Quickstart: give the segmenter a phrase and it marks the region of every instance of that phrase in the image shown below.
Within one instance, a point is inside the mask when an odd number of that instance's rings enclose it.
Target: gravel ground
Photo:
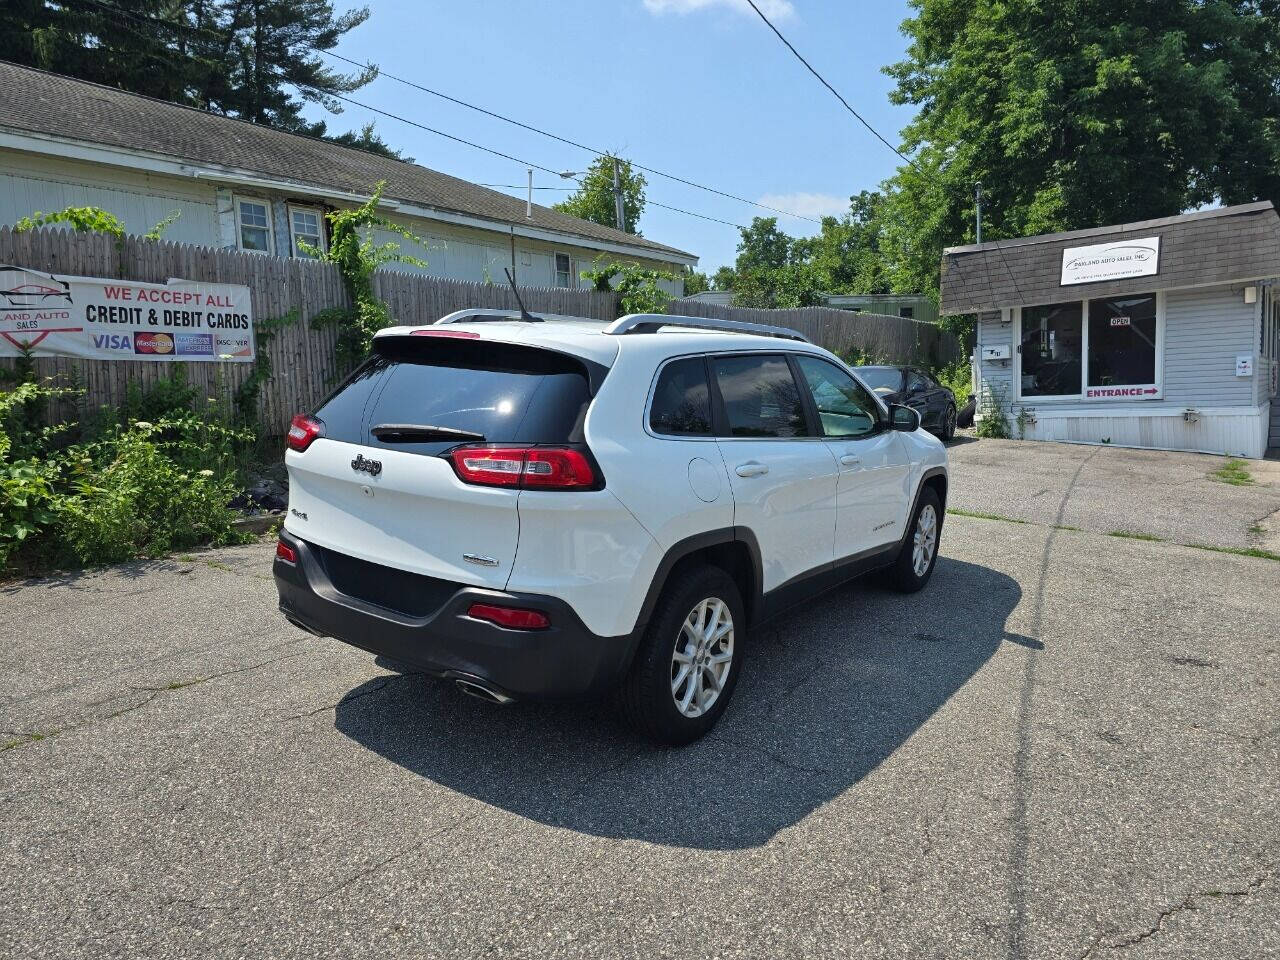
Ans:
[[[1280,461],[1243,460],[1254,482],[1236,487],[1212,478],[1228,458],[1208,455],[1059,443],[975,439],[971,434],[959,437],[949,449],[954,493],[948,506],[1044,524],[1066,525],[1101,533],[1124,531],[1141,533],[1184,544],[1202,544],[1234,548],[1262,548],[1280,554]]]
[[[1177,546],[952,515],[933,583],[911,598],[859,582],[754,635],[735,701],[712,736],[685,750],[654,749],[633,739],[602,704],[495,708],[340,644],[296,632],[276,614],[268,543],[0,589],[0,629],[10,653],[0,692],[0,957],[638,957],[1239,958],[1280,956],[1280,656],[1280,563]],[[970,451],[957,448],[957,478],[975,476]]]

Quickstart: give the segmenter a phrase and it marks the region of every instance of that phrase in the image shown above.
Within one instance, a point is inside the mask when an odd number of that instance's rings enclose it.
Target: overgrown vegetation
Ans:
[[[330,228],[330,242],[326,252],[307,247],[309,253],[336,264],[352,306],[348,308],[333,308],[319,312],[311,320],[312,327],[318,329],[334,328],[337,332],[336,358],[339,375],[351,370],[369,354],[374,334],[391,323],[388,306],[374,294],[373,277],[379,266],[398,261],[425,268],[426,262],[419,258],[402,253],[394,240],[375,246],[374,230],[379,228],[394,233],[412,243],[425,247],[427,241],[378,213],[377,208],[386,185],[381,181],[367,202],[353,210],[335,210],[326,215]]]
[[[659,285],[662,280],[672,281],[679,278],[664,272],[644,267],[634,263],[604,262],[597,261],[591,270],[583,271],[582,277],[593,284],[594,289],[605,292],[613,291],[618,294],[620,315],[650,313],[665,313],[673,297]]]
[[[1241,459],[1229,458],[1216,470],[1209,474],[1211,480],[1237,486],[1251,485],[1255,482],[1248,469],[1247,464]]]
[[[152,556],[202,544],[222,544],[238,539],[232,524],[238,515],[227,506],[237,489],[255,438],[252,429],[227,425],[227,412],[215,403],[198,414],[191,409],[195,394],[181,366],[147,392],[132,387],[122,409],[78,410],[83,390],[30,380],[0,391],[0,571],[28,573],[50,568],[101,564]],[[52,426],[42,426],[45,408],[61,413]]]
[[[48,213],[37,211],[30,216],[25,216],[16,221],[13,228],[17,232],[23,232],[44,226],[66,223],[76,232],[101,232],[113,237],[117,250],[122,249],[126,235],[126,229],[122,221],[114,214],[104,209],[92,206],[69,206],[59,211]],[[142,235],[143,240],[158,241],[169,226],[181,216],[181,210],[174,210],[171,214],[158,222],[146,233]]]
[[[1009,439],[1013,435],[1008,413],[1007,394],[1001,387],[988,384],[979,400],[978,411],[981,419],[976,419],[976,433],[978,437],[992,439]]]
[[[933,373],[940,383],[951,390],[959,406],[963,406],[972,390],[971,375],[971,367],[967,359],[963,358],[935,369]]]

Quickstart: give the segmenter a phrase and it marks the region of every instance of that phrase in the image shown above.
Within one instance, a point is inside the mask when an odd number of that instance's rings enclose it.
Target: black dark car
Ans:
[[[955,397],[950,389],[942,385],[930,374],[920,369],[908,366],[871,365],[854,368],[866,384],[887,404],[894,403],[905,404],[919,411],[923,427],[946,441],[954,437],[957,418],[957,406]]]

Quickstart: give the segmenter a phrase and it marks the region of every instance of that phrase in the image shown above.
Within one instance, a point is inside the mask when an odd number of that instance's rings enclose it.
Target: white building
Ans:
[[[1000,409],[1018,437],[1262,457],[1268,446],[1280,447],[1280,217],[1268,201],[1141,222],[949,248],[942,263],[941,311],[944,315],[977,314],[975,391],[981,399],[978,416]]]
[[[505,283],[503,268],[513,269],[521,286],[589,286],[583,275],[597,259],[633,262],[678,276],[698,261],[692,254],[534,204],[528,217],[525,201],[416,165],[214,114],[0,61],[0,224],[10,224],[37,211],[52,212],[71,206],[96,206],[116,214],[130,233],[144,233],[176,211],[180,216],[163,233],[166,240],[290,256],[306,256],[297,241],[322,246],[326,243],[324,212],[362,204],[380,181],[386,183],[382,213],[428,241],[424,249],[400,240],[403,251],[427,261],[426,273],[456,279]],[[679,279],[667,284],[670,293],[680,296],[684,284]],[[375,240],[400,239],[389,232]]]

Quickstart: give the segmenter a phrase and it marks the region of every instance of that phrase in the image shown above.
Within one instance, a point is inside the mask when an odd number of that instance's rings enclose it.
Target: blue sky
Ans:
[[[797,62],[742,0],[371,0],[372,18],[345,37],[336,51],[355,59],[375,61],[387,71],[587,145],[616,151],[647,165],[754,200],[813,216],[844,211],[850,193],[873,187],[893,171],[897,157],[875,139]],[[910,13],[904,0],[758,0],[763,10],[822,74],[892,143],[912,112],[888,103],[891,82],[879,68],[901,58],[906,45],[898,25]],[[555,170],[584,170],[590,154],[486,117],[380,77],[353,98]],[[527,168],[349,105],[341,116],[327,118],[334,132],[357,128],[371,118],[384,138],[428,167],[479,183],[524,184]],[[696,253],[706,271],[734,261],[737,230],[650,206],[639,224],[646,237]],[[649,199],[743,225],[764,211],[650,175]],[[780,217],[780,226],[792,233],[810,232],[816,225]],[[563,186],[566,182],[535,170],[535,186]],[[539,189],[534,200],[548,204],[566,193]]]

